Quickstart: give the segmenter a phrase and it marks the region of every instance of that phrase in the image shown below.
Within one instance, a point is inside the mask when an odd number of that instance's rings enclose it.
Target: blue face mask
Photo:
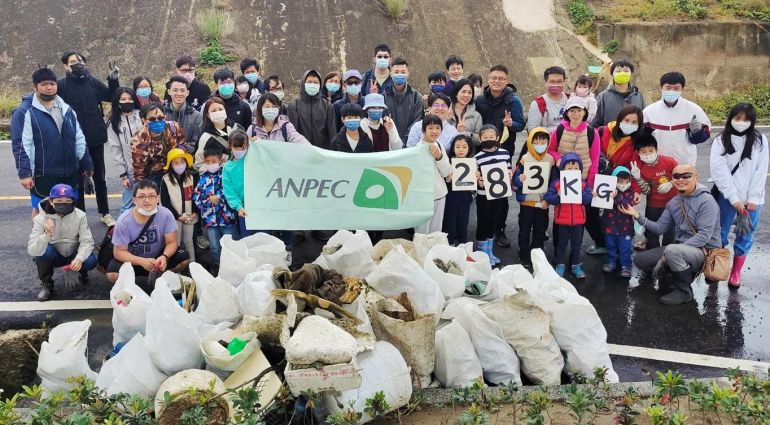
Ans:
[[[677,91],[662,91],[662,99],[667,102],[670,103],[674,103],[679,100],[680,96],[681,96],[681,92]]]
[[[442,84],[432,84],[431,87],[431,91],[434,93],[439,93],[443,92],[445,86]]]
[[[338,92],[340,88],[340,84],[329,82],[328,81],[325,85],[326,90],[331,94]]]
[[[399,86],[402,86],[406,84],[408,78],[407,75],[403,74],[396,74],[391,76],[395,84]]]
[[[375,63],[378,68],[383,69],[388,68],[389,64],[389,59],[387,58],[377,58]]]
[[[220,94],[225,97],[229,97],[233,95],[235,89],[235,85],[232,83],[227,83],[219,85],[218,89]]]
[[[354,131],[359,129],[360,127],[360,119],[350,119],[345,121],[345,126],[347,130]]]
[[[384,110],[371,110],[371,109],[367,111],[369,119],[372,121],[378,121],[382,118]]]
[[[253,84],[256,83],[259,77],[259,73],[255,72],[250,73],[244,74],[244,76],[249,82]]]
[[[320,89],[320,84],[316,83],[305,83],[304,86],[305,91],[308,95],[313,96],[314,96],[319,93]]]
[[[143,97],[145,98],[150,96],[152,92],[152,89],[149,87],[144,87],[142,88],[138,88],[136,92],[136,93],[139,97]]]
[[[347,85],[347,86],[346,90],[348,95],[354,96],[358,96],[360,93],[361,89],[361,85],[351,84],[352,85]]]
[[[148,127],[151,132],[158,134],[158,133],[162,133],[165,129],[166,124],[165,120],[161,120],[159,121],[152,121],[148,123]]]

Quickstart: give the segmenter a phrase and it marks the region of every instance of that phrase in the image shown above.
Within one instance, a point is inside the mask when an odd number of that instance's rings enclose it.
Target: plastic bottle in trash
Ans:
[[[115,297],[116,301],[116,304],[120,306],[127,306],[131,303],[132,297],[130,293],[124,291],[124,292],[117,293]]]

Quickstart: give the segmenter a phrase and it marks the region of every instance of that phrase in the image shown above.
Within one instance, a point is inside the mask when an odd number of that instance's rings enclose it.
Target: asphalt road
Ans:
[[[582,282],[574,282],[579,292],[593,303],[605,325],[609,343],[637,347],[645,347],[731,358],[770,362],[770,278],[770,241],[767,214],[762,217],[755,244],[747,262],[741,288],[736,292],[730,292],[724,283],[710,289],[702,280],[694,285],[696,303],[673,307],[662,306],[657,300],[659,295],[654,288],[624,281],[604,274],[600,271],[603,258],[584,256],[584,265],[589,278]],[[0,282],[0,302],[34,301],[39,287],[33,262],[26,252],[26,244],[31,226],[29,201],[15,198],[26,195],[17,180],[10,144],[0,142],[0,181],[5,182],[0,191],[0,260],[3,278]],[[46,319],[55,325],[64,321],[90,319],[94,322],[89,339],[89,356],[93,367],[99,368],[111,342],[110,310],[12,312],[0,310],[0,329],[34,327]],[[692,377],[720,376],[724,372],[718,369],[613,355],[615,367],[622,381],[646,380],[645,371],[675,368]],[[57,271],[57,299],[108,299],[110,285],[104,276],[92,271],[89,288],[82,292],[68,292],[63,289],[61,275]],[[322,243],[307,240],[296,247],[294,255],[294,265],[312,261],[319,255]],[[97,241],[101,240],[106,228],[99,222],[94,198],[86,202],[91,228]],[[699,147],[698,167],[703,184],[708,177],[709,142]],[[508,221],[508,236],[514,241],[518,231],[517,220],[518,209],[512,201]],[[518,259],[515,244],[509,249],[496,248],[495,253],[507,264],[513,264]],[[108,186],[111,194],[119,194],[119,182],[113,170],[108,169]],[[116,196],[109,199],[113,213],[117,215],[120,198]],[[470,236],[475,230],[475,209],[472,210]],[[388,232],[384,237],[405,237],[400,232]],[[551,245],[546,243],[546,254],[551,255]],[[586,234],[584,248],[590,244],[590,239]],[[732,366],[728,361],[723,367]]]

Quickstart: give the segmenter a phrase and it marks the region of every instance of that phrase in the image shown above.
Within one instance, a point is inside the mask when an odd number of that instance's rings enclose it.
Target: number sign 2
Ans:
[[[546,193],[548,189],[550,170],[551,166],[549,162],[526,162],[524,165],[523,174],[527,177],[523,183],[523,194],[539,194]]]
[[[482,174],[484,181],[486,196],[489,199],[496,199],[513,196],[513,192],[511,184],[511,180],[509,174],[509,170],[505,162],[501,162],[495,164],[485,165],[481,167]]]
[[[475,191],[477,188],[476,174],[477,166],[475,158],[452,158],[452,191]]]

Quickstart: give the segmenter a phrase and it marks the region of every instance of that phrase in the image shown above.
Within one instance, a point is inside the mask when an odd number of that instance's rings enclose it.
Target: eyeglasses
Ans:
[[[672,174],[672,178],[675,180],[683,180],[690,179],[692,176],[693,178],[693,173],[689,172],[685,172],[687,173],[676,173]]]
[[[507,77],[490,77],[489,80],[491,82],[502,82],[507,80]]]
[[[158,195],[156,194],[150,194],[146,195],[138,195],[134,197],[139,201],[148,201],[146,200],[152,201],[156,200],[158,197]]]
[[[165,120],[165,116],[161,116],[157,117],[150,117],[146,118],[146,121],[150,122],[161,121]]]

